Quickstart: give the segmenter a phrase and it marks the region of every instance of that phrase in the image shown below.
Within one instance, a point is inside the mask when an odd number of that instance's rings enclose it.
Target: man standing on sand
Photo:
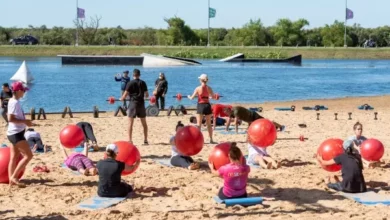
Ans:
[[[133,80],[127,83],[125,91],[119,101],[124,101],[128,95],[130,98],[129,104],[127,112],[127,116],[129,117],[129,142],[133,144],[132,138],[132,134],[134,119],[136,117],[140,118],[144,131],[144,145],[148,145],[148,129],[146,121],[146,115],[145,102],[144,98],[148,98],[149,96],[146,83],[140,79],[140,70],[134,68],[133,75]]]
[[[10,88],[8,83],[4,83],[2,86],[2,90],[0,95],[0,99],[1,103],[0,110],[2,116],[6,123],[6,126],[8,126],[8,120],[7,116],[8,104],[9,99],[12,98],[12,92]]]

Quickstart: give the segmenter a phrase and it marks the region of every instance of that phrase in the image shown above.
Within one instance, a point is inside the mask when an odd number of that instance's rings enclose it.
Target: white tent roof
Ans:
[[[12,76],[10,80],[16,81],[20,81],[24,83],[25,84],[31,83],[34,79],[25,61],[24,60],[22,64],[16,73]]]

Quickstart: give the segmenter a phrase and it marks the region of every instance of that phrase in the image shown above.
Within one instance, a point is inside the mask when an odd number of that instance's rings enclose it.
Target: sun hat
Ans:
[[[207,74],[201,74],[198,78],[198,79],[207,80],[208,78]]]
[[[16,92],[17,91],[27,91],[30,89],[26,87],[25,87],[22,82],[18,81],[13,83],[12,84],[12,91]]]

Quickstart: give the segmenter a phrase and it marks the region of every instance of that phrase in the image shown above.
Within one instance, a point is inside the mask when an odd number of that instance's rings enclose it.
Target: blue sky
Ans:
[[[344,20],[345,12],[345,0],[243,0],[239,1],[233,0],[211,0],[211,6],[217,10],[216,18],[211,19],[211,27],[240,27],[251,19],[260,18],[265,26],[273,25],[280,18],[288,18],[294,20],[305,17],[310,23],[309,28],[321,26],[332,23],[336,20]],[[188,25],[194,28],[207,28],[208,4],[206,0],[108,0],[79,0],[79,7],[85,9],[87,17],[97,15],[102,16],[101,27],[115,27],[119,25],[125,28],[134,28],[147,26],[157,28],[166,28],[167,24],[163,21],[163,17],[170,17],[175,15],[184,19]],[[7,27],[25,27],[29,25],[38,26],[45,24],[49,27],[57,26],[72,27],[76,12],[76,0],[22,0],[12,1],[0,0],[0,26]],[[355,19],[347,21],[349,24],[358,23],[365,27],[373,27],[389,25],[389,16],[390,0],[348,0],[348,7],[354,11]]]

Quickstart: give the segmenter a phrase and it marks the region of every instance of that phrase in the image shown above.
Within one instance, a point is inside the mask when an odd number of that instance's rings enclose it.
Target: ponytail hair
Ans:
[[[178,128],[183,127],[184,127],[184,123],[183,125],[181,121],[178,121],[177,126],[176,124],[176,129],[175,129],[177,132]]]
[[[232,160],[236,161],[240,161],[240,160],[242,156],[242,154],[241,150],[237,147],[237,143],[236,142],[232,142],[230,148],[229,152],[229,156]]]

